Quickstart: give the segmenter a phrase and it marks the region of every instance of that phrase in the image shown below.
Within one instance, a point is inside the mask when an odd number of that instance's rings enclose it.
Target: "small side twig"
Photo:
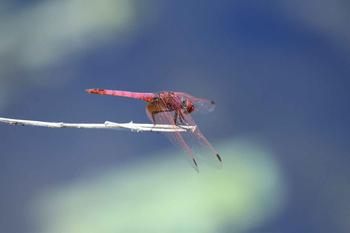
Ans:
[[[194,131],[197,126],[187,126],[163,125],[145,124],[133,123],[132,121],[128,123],[118,123],[107,121],[103,123],[75,123],[53,122],[49,122],[28,120],[5,118],[0,118],[0,122],[12,125],[33,126],[53,128],[69,128],[92,129],[128,129],[132,131],[139,132],[143,132],[147,131],[152,132],[179,132]]]

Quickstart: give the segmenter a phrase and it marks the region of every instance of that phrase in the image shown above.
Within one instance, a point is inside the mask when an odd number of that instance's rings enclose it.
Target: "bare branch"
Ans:
[[[118,123],[107,121],[103,123],[98,124],[92,123],[73,123],[55,122],[51,122],[37,121],[16,119],[4,118],[0,118],[0,122],[12,125],[33,126],[53,128],[69,128],[92,129],[128,129],[132,131],[139,132],[149,131],[152,132],[179,132],[194,131],[197,126],[183,126],[165,125],[143,124],[133,123],[132,121],[128,123]]]

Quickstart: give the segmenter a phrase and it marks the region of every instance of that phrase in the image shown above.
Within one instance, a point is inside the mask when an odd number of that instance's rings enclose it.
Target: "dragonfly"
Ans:
[[[221,168],[223,162],[221,157],[217,151],[206,138],[199,129],[192,117],[191,114],[195,112],[210,112],[214,110],[216,102],[202,98],[197,98],[189,94],[181,92],[164,91],[157,93],[147,93],[124,91],[117,90],[99,89],[94,89],[87,89],[86,92],[93,94],[106,95],[131,98],[141,100],[147,102],[146,111],[147,115],[154,124],[164,124],[178,126],[184,125],[189,126],[195,126],[194,130],[190,130],[186,132],[177,132],[165,133],[169,140],[175,145],[183,149],[186,153],[193,168],[198,172],[199,170],[198,166],[196,149],[200,148],[205,157],[209,157],[208,161],[214,161],[216,167]]]

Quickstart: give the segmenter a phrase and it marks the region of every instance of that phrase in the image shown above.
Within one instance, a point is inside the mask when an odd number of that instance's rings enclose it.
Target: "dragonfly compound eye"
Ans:
[[[188,113],[192,113],[195,109],[194,105],[191,103],[193,102],[187,101],[186,106],[186,110]]]

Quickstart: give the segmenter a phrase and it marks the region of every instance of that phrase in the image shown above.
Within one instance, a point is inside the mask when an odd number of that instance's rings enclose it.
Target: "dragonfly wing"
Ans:
[[[214,111],[215,107],[215,102],[211,100],[209,100],[202,98],[197,98],[189,94],[181,92],[175,92],[175,93],[177,96],[185,98],[191,101],[195,107],[195,111],[197,111],[203,113],[208,113]]]
[[[193,151],[199,156],[201,160],[205,161],[210,165],[215,165],[215,167],[220,168],[223,166],[223,162],[221,157],[218,152],[211,144],[203,134],[197,126],[195,130],[194,131],[190,131],[183,133],[185,139],[190,146]],[[184,121],[185,121],[187,125],[196,125],[190,114],[183,114]]]
[[[199,172],[199,170],[196,156],[195,155],[189,145],[188,145],[180,132],[166,132],[168,133],[163,133],[169,140],[173,144],[178,147],[179,147],[185,151],[188,156],[188,160],[192,167],[198,172]],[[153,115],[149,112],[147,108],[146,107],[146,112],[150,120],[155,124],[161,124],[174,125],[175,128],[174,119],[174,112],[160,112]]]

